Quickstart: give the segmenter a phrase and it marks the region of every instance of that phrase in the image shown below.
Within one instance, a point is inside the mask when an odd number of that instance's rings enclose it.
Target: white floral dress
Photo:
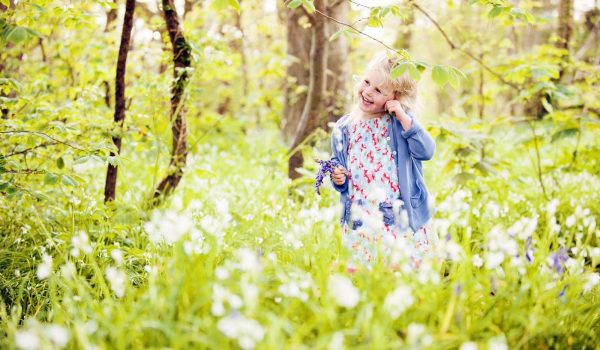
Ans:
[[[391,118],[388,114],[382,117],[358,121],[349,126],[348,168],[349,172],[349,195],[352,203],[349,224],[344,226],[342,240],[343,245],[352,250],[353,260],[368,266],[376,260],[378,247],[387,253],[391,253],[391,248],[401,246],[410,257],[413,263],[418,266],[422,257],[429,249],[429,241],[427,237],[427,227],[423,226],[414,233],[407,226],[407,222],[403,222],[401,215],[388,215],[394,213],[393,208],[399,212],[399,201],[400,195],[394,155],[387,137]],[[388,207],[387,212],[383,207]]]

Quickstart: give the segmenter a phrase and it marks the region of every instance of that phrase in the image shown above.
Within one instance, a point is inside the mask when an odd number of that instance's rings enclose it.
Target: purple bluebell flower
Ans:
[[[337,161],[333,160],[317,160],[317,161],[320,165],[320,167],[317,173],[315,186],[317,194],[320,195],[320,186],[322,185],[324,177],[329,173],[332,174],[334,170],[339,164]]]
[[[552,267],[557,273],[562,274],[562,273],[564,269],[564,264],[568,259],[567,249],[563,247],[562,247],[555,253],[551,254],[549,258],[549,262],[550,262]]]
[[[565,285],[559,294],[559,298],[564,297],[565,295],[566,290],[569,285],[567,285],[569,284]]]
[[[532,238],[533,237],[529,236],[526,241],[525,251],[525,255],[529,263],[530,261],[530,264],[533,260],[533,254],[534,250],[532,247]]]
[[[457,296],[458,295],[462,292],[462,284],[458,283],[456,283],[454,287],[454,292]]]

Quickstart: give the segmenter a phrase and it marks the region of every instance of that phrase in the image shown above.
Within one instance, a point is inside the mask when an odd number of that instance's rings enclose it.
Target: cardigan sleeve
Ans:
[[[343,138],[342,131],[336,126],[332,132],[331,141],[331,151],[332,149],[331,160],[337,164],[341,164],[340,156],[340,152],[342,152],[343,148]],[[347,175],[346,180],[343,185],[336,185],[333,181],[332,174],[330,174],[330,180],[335,190],[341,193],[348,191],[348,186],[349,180]]]
[[[400,132],[401,136],[407,141],[409,150],[411,156],[418,160],[430,160],[434,155],[436,146],[435,142],[429,134],[412,115],[409,113],[412,119],[412,126],[407,130]]]

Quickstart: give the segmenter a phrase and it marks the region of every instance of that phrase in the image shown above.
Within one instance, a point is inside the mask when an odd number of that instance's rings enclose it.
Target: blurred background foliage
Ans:
[[[124,128],[115,126],[115,72],[125,6],[121,1],[0,0],[0,320],[0,345],[21,348],[256,347],[271,348],[409,347],[414,348],[497,348],[593,348],[599,339],[598,277],[600,258],[596,221],[600,212],[600,12],[598,1],[570,0],[327,1],[293,0],[288,2],[243,0],[175,1],[182,32],[191,48],[192,64],[182,106],[187,123],[188,155],[184,175],[175,192],[155,210],[148,205],[158,183],[167,171],[171,149],[170,97],[173,80],[173,56],[160,1],[137,1],[126,72]],[[352,89],[370,56],[385,49],[405,55],[410,75],[419,79],[419,118],[438,143],[435,158],[425,164],[425,176],[437,210],[433,223],[445,261],[423,272],[392,273],[381,266],[351,278],[362,293],[356,308],[340,308],[327,293],[329,275],[342,270],[346,253],[341,248],[336,193],[326,184],[320,198],[314,192],[315,161],[329,157],[328,122],[336,120],[352,106]],[[494,234],[513,229],[530,235],[517,243],[521,254],[534,246],[536,259],[523,267],[505,256],[500,269],[478,265],[477,258],[492,259]],[[320,68],[326,82],[311,100],[310,71],[320,62],[310,55],[311,37],[322,24],[325,50],[316,51],[326,64]],[[415,301],[400,318],[389,318],[384,298],[402,284],[411,287]],[[104,180],[108,163],[119,167],[116,200],[104,203]],[[153,231],[180,232],[187,239],[160,245],[149,234]],[[111,137],[120,134],[124,143],[118,156]],[[299,291],[295,297],[285,288],[292,279]],[[531,233],[525,227],[524,218],[535,220]],[[229,315],[217,310],[222,297]],[[297,127],[306,113],[306,125]]]

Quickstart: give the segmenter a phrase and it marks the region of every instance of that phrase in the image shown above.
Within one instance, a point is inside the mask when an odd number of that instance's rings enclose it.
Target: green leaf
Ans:
[[[286,6],[289,8],[294,9],[298,7],[302,4],[302,0],[293,0]]]
[[[399,77],[404,74],[406,70],[410,67],[414,67],[413,63],[408,61],[404,61],[396,65],[392,70],[390,74],[392,79],[395,79]]]
[[[313,13],[317,10],[316,9],[312,1],[310,0],[302,0],[303,5],[309,13]]]
[[[554,133],[551,139],[551,143],[552,143],[558,140],[566,137],[570,137],[574,136],[580,132],[579,128],[566,128],[568,129],[564,129],[557,131],[559,132]]]
[[[61,182],[66,185],[73,186],[77,186],[78,184],[73,178],[65,174],[64,174],[62,175],[61,176]]]
[[[40,200],[44,200],[49,201],[50,199],[49,197],[42,193],[37,191],[31,191],[30,194],[35,198]]]
[[[432,74],[432,78],[435,83],[442,86],[446,84],[448,80],[448,72],[443,66],[437,65],[433,67]]]
[[[419,69],[414,65],[413,65],[409,67],[409,73],[412,79],[416,80],[416,81],[420,80],[421,73]]]
[[[494,6],[490,11],[488,14],[488,17],[491,18],[497,17],[497,16],[501,14],[504,8],[505,7],[499,6]]]
[[[235,10],[239,14],[241,10],[241,8],[238,0],[228,0],[228,2],[229,6]]]
[[[12,29],[8,35],[6,39],[6,40],[16,44],[26,39],[28,35],[26,29],[23,27],[17,26]]]
[[[63,169],[65,164],[64,161],[63,157],[60,157],[56,160],[57,166],[59,169]]]
[[[338,38],[345,30],[346,29],[340,29],[330,36],[329,40],[330,42]]]
[[[491,164],[484,160],[479,162],[478,162],[473,166],[484,175],[487,176],[491,174],[498,174],[498,172],[493,168]]]
[[[466,79],[466,75],[461,71],[454,67],[450,66],[448,66],[448,80],[453,88],[459,88],[461,79]]]
[[[34,30],[29,28],[25,28],[25,29],[29,35],[30,36],[34,37],[43,38],[42,34]]]
[[[44,183],[49,185],[56,184],[58,180],[58,176],[55,174],[49,172],[45,175],[44,179]]]
[[[462,172],[453,177],[453,179],[456,183],[465,185],[468,181],[473,180],[474,180],[478,177],[472,173],[468,172]]]

